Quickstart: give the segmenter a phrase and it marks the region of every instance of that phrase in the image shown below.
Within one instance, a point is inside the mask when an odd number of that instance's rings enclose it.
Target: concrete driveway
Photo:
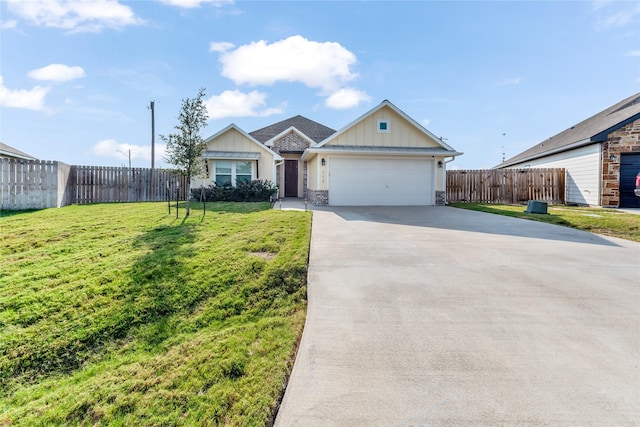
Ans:
[[[376,208],[324,208],[314,211],[308,291],[309,302],[307,320],[298,355],[275,426],[536,426],[640,426],[640,244],[541,223],[445,207]]]

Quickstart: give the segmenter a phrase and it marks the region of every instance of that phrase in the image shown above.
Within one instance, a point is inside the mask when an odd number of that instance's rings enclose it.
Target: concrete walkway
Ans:
[[[298,426],[487,426],[514,425],[537,426],[633,426],[640,425],[640,244],[546,224],[445,207],[401,208],[318,208],[314,210],[308,292],[308,316],[298,355],[275,425],[279,427]]]
[[[291,197],[289,198],[279,199],[273,204],[273,209],[282,210],[295,210],[310,211],[316,208],[312,204],[307,202],[301,198],[295,198]]]

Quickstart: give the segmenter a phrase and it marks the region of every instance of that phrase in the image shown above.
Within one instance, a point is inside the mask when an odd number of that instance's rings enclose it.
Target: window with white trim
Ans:
[[[217,186],[231,186],[235,187],[239,182],[250,182],[253,178],[253,161],[217,160],[214,161],[215,177],[214,181]]]
[[[377,128],[377,132],[380,133],[390,133],[390,122],[387,120],[378,120]]]

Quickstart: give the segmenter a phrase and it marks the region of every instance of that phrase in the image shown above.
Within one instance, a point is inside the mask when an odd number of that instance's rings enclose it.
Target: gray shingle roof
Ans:
[[[28,160],[37,160],[36,158],[15,148],[1,142],[0,143],[0,157],[4,157],[17,158]]]
[[[553,153],[564,151],[563,148],[570,149],[583,145],[606,140],[608,134],[627,122],[640,118],[640,93],[636,93],[630,97],[559,133],[496,166],[496,168],[507,167],[515,164],[532,160]]]
[[[249,133],[254,138],[264,144],[265,142],[289,128],[294,127],[299,131],[315,142],[319,142],[336,132],[335,130],[299,115],[296,116],[257,130]]]

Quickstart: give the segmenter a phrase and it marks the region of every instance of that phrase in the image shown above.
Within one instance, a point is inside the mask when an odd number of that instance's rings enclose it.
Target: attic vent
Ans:
[[[377,131],[379,133],[389,133],[390,131],[390,124],[388,120],[378,120]]]

